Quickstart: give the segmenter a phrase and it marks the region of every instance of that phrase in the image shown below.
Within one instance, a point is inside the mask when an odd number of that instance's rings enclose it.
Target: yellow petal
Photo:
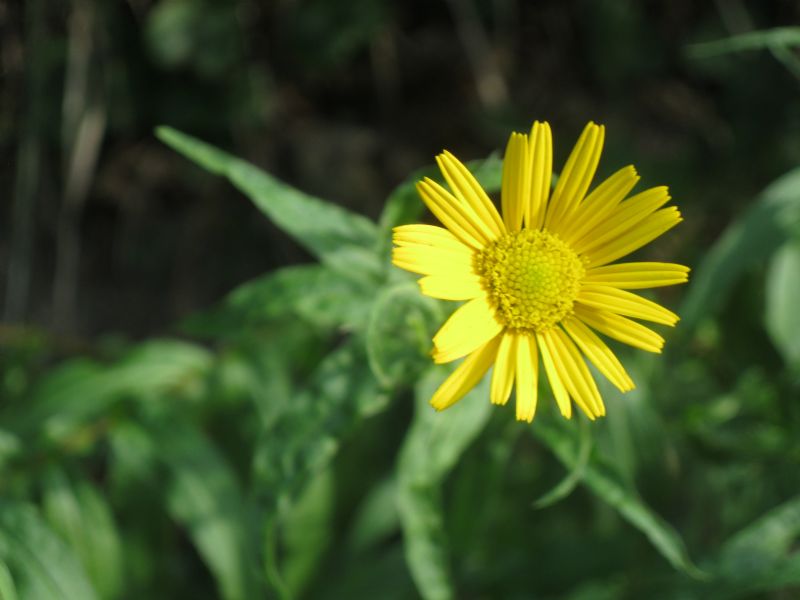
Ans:
[[[469,300],[484,295],[485,292],[482,287],[480,279],[474,275],[437,274],[439,275],[431,275],[421,278],[418,282],[423,294],[437,299],[458,301],[463,300]]]
[[[596,366],[598,370],[622,392],[626,392],[635,388],[634,383],[618,359],[606,344],[584,324],[577,317],[571,316],[561,322],[564,328],[587,358]]]
[[[589,270],[584,279],[585,283],[600,284],[623,289],[641,289],[679,284],[688,282],[689,267],[673,263],[653,262],[629,262],[597,267]]]
[[[569,243],[573,243],[591,231],[614,211],[617,206],[635,186],[639,178],[633,166],[628,166],[618,171],[594,189],[578,207],[571,217],[568,228],[564,228],[562,235],[563,239]]]
[[[608,218],[597,224],[593,231],[589,232],[581,239],[572,244],[577,253],[591,254],[593,250],[615,239],[645,219],[656,210],[668,202],[670,198],[667,187],[662,186],[647,190],[627,200],[618,206]]]
[[[490,391],[491,403],[499,405],[505,405],[510,395],[513,385],[516,369],[516,335],[507,331],[501,336],[491,382],[491,393]]]
[[[596,417],[605,415],[605,409],[596,384],[583,358],[574,344],[558,326],[550,330],[552,343],[551,349],[556,350],[559,359],[557,363],[563,383],[572,397],[582,410],[592,419]]]
[[[501,336],[497,336],[488,341],[467,357],[442,384],[432,396],[430,403],[437,410],[443,410],[453,405],[475,386],[481,379],[494,361]]]
[[[660,353],[665,340],[658,334],[645,326],[620,315],[575,304],[574,312],[576,317],[594,329],[614,339],[649,352]]]
[[[682,221],[680,213],[676,207],[669,207],[656,212],[615,239],[587,254],[591,267],[601,266],[625,256],[647,244],[667,231]]]
[[[402,246],[412,246],[416,245],[427,246],[432,246],[443,249],[457,252],[461,252],[469,256],[472,256],[472,249],[460,241],[449,231],[442,227],[424,224],[410,224],[406,225],[397,226],[393,228],[393,243]]]
[[[432,213],[460,240],[474,249],[481,249],[489,240],[481,232],[480,227],[476,226],[477,218],[472,211],[436,182],[428,178],[416,184],[417,189],[423,201]]]
[[[414,245],[416,246],[400,246],[392,249],[392,263],[400,268],[416,273],[426,275],[451,275],[467,277],[474,276],[472,255],[436,247]]]
[[[537,343],[542,355],[542,361],[553,394],[562,416],[568,419],[572,417],[572,408],[567,390],[563,383],[556,364],[555,353],[551,346],[550,333],[546,331],[536,334]]]
[[[528,196],[530,192],[531,170],[532,166],[527,135],[515,133],[510,136],[507,146],[503,166],[501,197],[501,205],[505,224],[508,231],[513,232],[519,231],[523,222],[524,213],[528,204]]]
[[[552,171],[552,136],[548,122],[541,123],[537,121],[532,126],[528,145],[531,151],[532,168],[531,173],[531,189],[530,196],[524,216],[524,222],[528,228],[539,229],[543,224],[551,185]]]
[[[676,314],[656,303],[629,292],[614,287],[595,285],[584,285],[579,292],[577,302],[597,309],[607,311],[625,316],[641,319],[672,326],[676,324],[679,318]]]
[[[538,356],[535,338],[527,335],[516,335],[517,342],[516,363],[516,420],[532,421],[535,415],[538,393]]]
[[[496,208],[480,184],[465,166],[453,155],[446,151],[437,157],[437,162],[448,184],[456,196],[470,207],[486,226],[490,232],[493,239],[505,233],[505,226]]]
[[[494,318],[494,311],[487,302],[487,298],[483,295],[468,302],[456,310],[445,323],[433,338],[434,348],[433,358],[436,363],[445,363],[462,357],[470,353],[498,334],[503,326]]]
[[[585,128],[568,159],[562,171],[550,201],[545,220],[545,227],[549,230],[559,233],[567,229],[561,225],[565,218],[571,214],[583,199],[590,185],[599,162],[604,140],[604,127],[590,122]]]

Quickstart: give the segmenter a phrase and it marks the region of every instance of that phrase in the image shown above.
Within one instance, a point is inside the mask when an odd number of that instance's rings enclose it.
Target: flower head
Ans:
[[[467,357],[433,395],[430,403],[440,411],[460,400],[494,364],[490,394],[492,403],[504,405],[516,388],[516,418],[531,421],[536,411],[538,382],[541,363],[562,416],[571,418],[573,401],[591,420],[606,413],[604,405],[585,358],[624,393],[635,385],[616,356],[597,333],[650,352],[661,352],[664,338],[632,318],[672,326],[679,320],[673,312],[628,290],[672,285],[687,282],[689,268],[673,263],[645,262],[612,263],[644,246],[682,221],[677,207],[663,207],[670,199],[667,187],[656,187],[627,198],[639,178],[632,166],[621,169],[587,194],[602,151],[605,128],[589,122],[572,152],[551,195],[552,143],[549,124],[535,122],[529,135],[512,133],[504,159],[501,198],[502,216],[468,169],[447,151],[436,158],[450,191],[427,177],[416,186],[424,202],[445,227],[418,224],[395,227],[393,261],[396,266],[424,276],[419,281],[422,293],[435,298],[466,302],[452,314],[433,338],[433,359],[440,364]]]

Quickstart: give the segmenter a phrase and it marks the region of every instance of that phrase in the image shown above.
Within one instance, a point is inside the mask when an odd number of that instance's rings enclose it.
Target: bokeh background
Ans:
[[[800,286],[800,4],[792,0],[749,1],[363,0],[72,0],[0,2],[0,370],[0,597],[41,598],[417,598],[792,598],[800,595],[800,378],[800,319],[795,308]],[[534,118],[551,122],[558,166],[588,119],[607,125],[599,177],[634,163],[645,185],[667,184],[686,221],[644,253],[650,259],[680,262],[696,269],[688,288],[660,290],[656,297],[684,317],[658,360],[621,352],[641,388],[630,397],[610,398],[608,420],[589,429],[579,419],[563,425],[544,411],[531,427],[514,423],[510,409],[434,420],[423,403],[440,371],[427,369],[423,334],[410,357],[375,345],[376,338],[396,335],[405,315],[369,303],[402,278],[390,272],[384,246],[376,248],[383,274],[342,289],[333,273],[317,265],[320,254],[225,180],[193,164],[153,135],[164,124],[246,159],[285,183],[386,227],[420,213],[407,181],[445,147],[464,160],[482,160],[503,148],[510,130],[526,130]],[[380,362],[407,365],[387,375]],[[464,401],[489,403],[481,393]]]

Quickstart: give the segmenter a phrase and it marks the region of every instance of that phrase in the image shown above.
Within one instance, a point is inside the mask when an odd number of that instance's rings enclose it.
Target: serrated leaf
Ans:
[[[342,274],[356,278],[378,277],[380,270],[380,265],[374,250],[377,238],[377,227],[369,219],[304,193],[275,178],[251,164],[235,157],[193,137],[168,127],[158,127],[155,135],[167,145],[212,173],[224,176],[236,187],[251,199],[257,207],[279,227],[294,238],[324,263],[329,264]]]
[[[447,372],[445,368],[432,368],[421,380],[416,389],[415,416],[400,453],[398,464],[397,503],[404,535],[406,559],[419,592],[424,598],[435,600],[454,598],[455,591],[450,570],[443,516],[441,489],[444,478],[455,465],[463,452],[483,429],[489,416],[491,407],[488,401],[488,379],[487,377],[457,404],[438,414],[429,404],[429,400]]]
[[[308,265],[287,267],[255,279],[238,287],[227,296],[220,307],[207,312],[191,316],[182,325],[183,329],[196,334],[218,336],[227,336],[268,324],[278,319],[297,318],[319,330],[355,330],[363,327],[370,303],[376,288],[343,277],[325,265]]]
[[[585,466],[582,482],[595,494],[614,509],[626,520],[642,532],[669,563],[675,568],[699,580],[708,576],[695,566],[689,556],[682,539],[674,528],[655,513],[629,488],[619,481],[610,468],[596,459]],[[533,431],[537,438],[547,445],[559,460],[569,469],[575,469],[579,463],[572,432],[563,425],[544,419],[539,419]]]
[[[281,500],[289,502],[303,489],[310,475],[325,467],[337,451],[340,437],[358,420],[384,409],[389,398],[370,371],[366,358],[362,339],[353,337],[329,354],[320,362],[301,389],[295,391],[290,402],[283,402],[279,413],[272,415],[270,428],[264,432],[254,457],[254,468],[258,489],[266,504],[274,505]]]
[[[389,399],[367,367],[362,338],[352,337],[338,348],[329,353],[306,379],[306,385],[295,391],[289,401],[277,400],[281,407],[270,418],[268,427],[264,431],[253,458],[254,492],[269,524],[267,563],[267,574],[272,585],[281,597],[289,594],[286,581],[292,574],[283,575],[283,568],[274,549],[278,546],[277,532],[280,522],[314,476],[326,468],[338,451],[340,440],[359,421],[385,408]]]
[[[788,364],[800,367],[800,312],[797,305],[800,294],[800,241],[793,241],[782,246],[772,258],[767,276],[766,287],[766,323],[768,333]]]
[[[695,328],[702,318],[712,315],[725,300],[733,284],[746,269],[753,265],[763,263],[787,238],[800,222],[800,167],[784,175],[765,189],[753,205],[744,215],[731,225],[706,255],[704,260],[695,273],[682,306],[678,312],[682,319],[679,329],[679,335],[687,335]]]
[[[0,505],[0,547],[5,553],[4,559],[9,563],[15,576],[20,597],[26,600],[94,600],[98,598],[78,559],[72,551],[44,522],[35,507],[26,504],[6,503]]]
[[[372,306],[367,327],[366,342],[367,352],[370,368],[381,383],[388,387],[398,385],[404,381],[413,381],[417,373],[430,364],[431,339],[436,329],[443,320],[443,316],[440,306],[436,301],[421,295],[417,285],[408,281],[384,289],[379,293]]]

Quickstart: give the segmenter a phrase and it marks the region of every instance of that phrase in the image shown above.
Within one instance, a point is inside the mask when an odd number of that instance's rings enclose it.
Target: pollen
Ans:
[[[477,254],[475,267],[500,320],[509,328],[521,332],[544,332],[572,313],[585,271],[584,264],[576,252],[556,235],[544,230],[524,229],[518,232],[507,234],[497,239]]]

